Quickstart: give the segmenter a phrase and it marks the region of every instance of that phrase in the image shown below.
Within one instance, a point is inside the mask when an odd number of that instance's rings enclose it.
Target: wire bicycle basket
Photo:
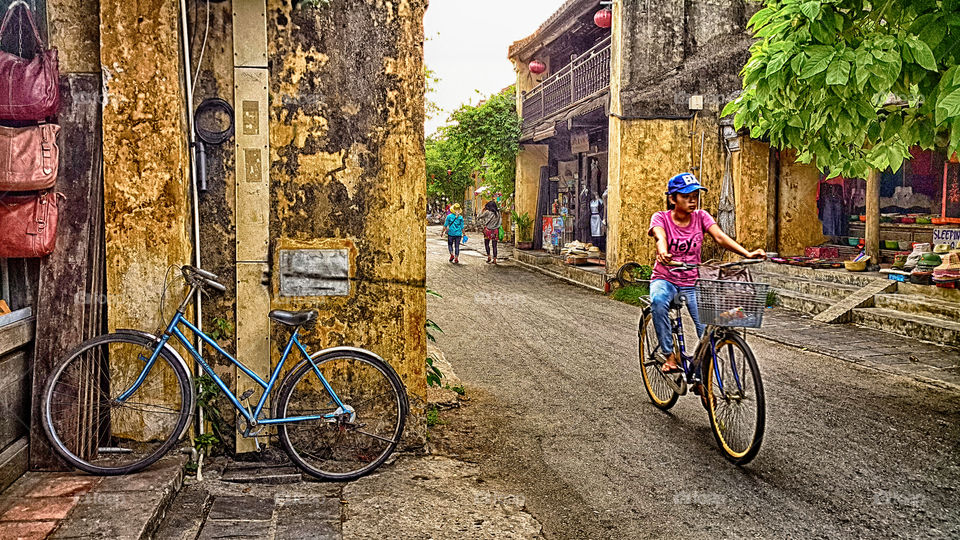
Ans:
[[[701,324],[725,327],[761,328],[770,284],[745,281],[699,279],[696,284],[697,307]]]

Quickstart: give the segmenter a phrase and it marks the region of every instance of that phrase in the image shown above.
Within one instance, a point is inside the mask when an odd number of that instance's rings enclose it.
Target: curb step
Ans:
[[[811,296],[815,296],[836,301],[844,299],[860,289],[856,286],[812,280],[805,278],[786,276],[779,274],[757,273],[753,276],[759,281],[770,284],[774,288],[778,290],[788,290]]]
[[[905,336],[920,340],[951,347],[960,347],[960,323],[939,318],[909,313],[883,308],[859,308],[853,310],[854,322],[859,325]]]
[[[812,315],[816,315],[828,309],[834,303],[823,297],[798,292],[790,290],[776,289],[776,294],[779,306],[789,310],[808,314]]]
[[[920,297],[902,294],[880,294],[875,297],[876,308],[883,308],[897,311],[903,313],[933,317],[953,321],[960,321],[960,303],[936,299],[932,297]]]

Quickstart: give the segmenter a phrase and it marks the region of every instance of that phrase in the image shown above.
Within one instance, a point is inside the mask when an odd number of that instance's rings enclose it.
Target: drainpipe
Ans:
[[[192,206],[194,251],[193,266],[201,269],[200,248],[199,209],[197,182],[196,145],[196,133],[194,124],[193,81],[188,32],[188,24],[186,0],[180,0],[182,49],[184,67],[189,145],[190,181]],[[201,293],[198,289],[195,294],[195,326],[202,331],[202,304]],[[202,435],[204,431],[204,422],[202,408],[200,408],[198,433]],[[196,338],[196,351],[202,355],[203,343],[198,334]],[[202,458],[198,462],[197,479],[202,481],[202,474],[200,466]],[[200,373],[202,368],[196,362],[196,372]]]

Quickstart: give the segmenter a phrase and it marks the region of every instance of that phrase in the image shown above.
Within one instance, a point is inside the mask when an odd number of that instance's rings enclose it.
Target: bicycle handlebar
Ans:
[[[187,282],[197,286],[207,285],[221,292],[226,292],[226,286],[217,282],[218,276],[211,272],[188,265],[184,265],[181,269],[184,277]]]
[[[757,264],[764,262],[764,259],[742,259],[740,260],[717,265],[705,263],[697,264],[692,264],[676,261],[669,262],[664,266],[671,267],[669,271],[684,270],[689,270],[696,269],[702,266],[715,266],[721,268],[725,268]]]

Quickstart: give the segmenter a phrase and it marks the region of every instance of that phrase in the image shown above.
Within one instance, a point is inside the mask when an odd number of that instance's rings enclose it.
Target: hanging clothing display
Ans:
[[[590,202],[591,226],[591,236],[596,237],[603,236],[602,225],[603,220],[602,217],[602,201],[598,198],[597,198]]]

